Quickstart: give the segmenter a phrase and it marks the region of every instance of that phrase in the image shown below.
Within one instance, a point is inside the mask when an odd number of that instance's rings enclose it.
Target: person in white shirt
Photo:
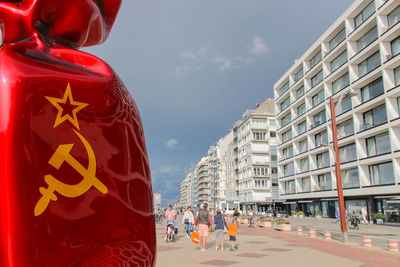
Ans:
[[[193,223],[194,225],[194,217],[190,207],[188,207],[183,216],[182,223],[186,225],[187,238],[190,239],[192,228]]]

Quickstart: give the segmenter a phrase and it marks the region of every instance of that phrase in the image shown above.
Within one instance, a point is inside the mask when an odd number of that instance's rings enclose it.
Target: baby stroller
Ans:
[[[166,236],[165,240],[166,242],[171,241],[175,242],[175,235],[176,235],[178,231],[177,226],[177,224],[175,224],[175,221],[166,221]]]

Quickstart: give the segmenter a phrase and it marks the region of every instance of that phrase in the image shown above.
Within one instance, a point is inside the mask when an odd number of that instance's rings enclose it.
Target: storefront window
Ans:
[[[396,200],[392,200],[388,199],[390,200],[385,200],[383,201],[384,207],[384,211],[387,221],[390,222],[400,223],[400,201]]]
[[[361,211],[364,207],[365,210],[369,210],[367,208],[367,201],[365,200],[346,200],[345,203],[347,214],[350,216],[355,216],[361,219],[362,217],[362,215]],[[368,214],[367,217],[368,219]]]

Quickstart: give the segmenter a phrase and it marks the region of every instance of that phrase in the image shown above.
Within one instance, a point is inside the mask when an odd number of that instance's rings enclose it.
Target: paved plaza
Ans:
[[[386,251],[380,247],[364,248],[352,240],[348,245],[335,240],[328,241],[320,238],[311,238],[304,236],[298,236],[295,232],[289,233],[282,232],[272,229],[257,228],[252,229],[241,223],[238,235],[239,250],[233,252],[229,251],[228,240],[226,242],[224,251],[215,250],[215,233],[210,233],[207,242],[207,251],[201,252],[198,245],[191,242],[186,236],[183,225],[179,226],[179,231],[176,242],[165,243],[165,233],[164,224],[157,224],[158,250],[156,267],[185,266],[267,266],[351,266],[357,267],[390,266],[400,266],[400,253]],[[313,222],[310,218],[292,223],[312,226]],[[320,225],[336,225],[331,221],[323,221]],[[361,227],[359,231],[367,231],[368,227]],[[393,228],[400,232],[399,228]]]

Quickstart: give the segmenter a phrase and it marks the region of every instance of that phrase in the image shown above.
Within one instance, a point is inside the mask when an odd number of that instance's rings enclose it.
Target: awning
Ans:
[[[310,200],[301,200],[303,201],[298,201],[298,203],[311,203],[314,201]]]
[[[296,202],[284,202],[281,204],[296,204]]]

